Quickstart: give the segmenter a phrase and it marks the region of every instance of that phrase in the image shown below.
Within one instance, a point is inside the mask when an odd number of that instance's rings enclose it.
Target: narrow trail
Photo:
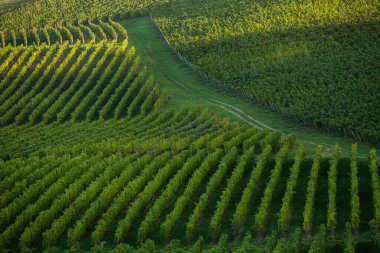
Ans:
[[[234,113],[235,114],[240,115],[242,116],[238,116],[242,118],[247,122],[252,122],[252,121],[256,123],[257,124],[253,124],[257,126],[261,129],[267,129],[273,131],[277,131],[277,129],[273,128],[262,122],[256,119],[255,119],[238,108],[230,104],[224,103],[220,101],[213,99],[209,99],[212,101],[214,101],[221,106],[225,106],[231,109]],[[260,125],[262,127],[259,127]]]
[[[140,18],[130,19],[121,22],[128,29],[130,44],[136,47],[138,53],[147,66],[149,71],[154,74],[156,80],[162,88],[166,89],[170,92],[171,99],[168,108],[176,110],[183,108],[188,108],[201,107],[228,118],[262,129],[267,129],[271,131],[279,131],[285,134],[294,134],[299,142],[305,145],[305,147],[310,153],[314,152],[317,145],[324,145],[324,150],[323,155],[327,156],[331,155],[335,144],[339,144],[342,156],[349,156],[353,140],[340,137],[332,136],[310,129],[295,125],[285,120],[275,113],[255,106],[240,98],[227,95],[219,91],[206,81],[199,78],[190,68],[177,58],[177,57],[165,43],[161,35],[151,22],[148,16]],[[359,145],[358,155],[361,157],[368,157],[369,147],[363,145]]]

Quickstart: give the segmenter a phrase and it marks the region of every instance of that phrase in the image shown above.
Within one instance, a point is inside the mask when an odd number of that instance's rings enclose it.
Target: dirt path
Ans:
[[[129,34],[130,44],[136,47],[138,53],[147,66],[150,72],[155,75],[155,79],[163,89],[167,89],[169,91],[171,98],[168,108],[176,110],[183,108],[191,108],[200,107],[221,114],[225,117],[262,129],[267,129],[271,131],[279,131],[285,134],[294,134],[297,138],[298,142],[304,144],[310,154],[313,153],[317,145],[324,145],[324,150],[323,155],[330,155],[336,143],[339,145],[342,155],[347,157],[350,153],[352,140],[329,135],[310,129],[290,123],[271,111],[257,107],[243,100],[233,96],[229,96],[220,92],[207,82],[198,77],[189,67],[177,58],[166,44],[157,30],[150,21],[149,17],[138,18],[126,20],[123,24],[127,29]],[[359,145],[359,151],[360,157],[364,157],[368,156],[369,148],[363,145]]]
[[[256,119],[255,119],[238,108],[230,104],[225,103],[214,99],[210,99],[210,100],[215,102],[221,106],[224,106],[228,108],[236,114],[241,115],[240,118],[242,118],[247,122],[255,122],[255,124],[254,125],[259,127],[261,129],[267,129],[273,131],[277,131],[277,129],[273,128],[262,122]]]

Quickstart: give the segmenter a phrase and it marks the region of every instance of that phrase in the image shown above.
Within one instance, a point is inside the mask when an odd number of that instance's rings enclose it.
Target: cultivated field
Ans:
[[[0,15],[0,250],[15,252],[319,252],[380,252],[380,202],[379,161],[377,157],[379,101],[378,64],[378,23],[379,1],[361,1],[356,2],[284,1],[172,1],[38,0]]]

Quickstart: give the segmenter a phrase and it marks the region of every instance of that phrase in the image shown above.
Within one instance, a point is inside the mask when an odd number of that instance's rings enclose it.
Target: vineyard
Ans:
[[[120,44],[103,40],[82,45],[78,43],[71,45],[66,41],[61,45],[57,43],[51,46],[43,45],[39,47],[31,46],[5,47],[4,52],[9,55],[0,66],[0,71],[3,78],[0,82],[0,101],[1,125],[8,125],[12,123],[32,125],[41,122],[47,124],[56,121],[61,122],[70,121],[89,120],[128,117],[132,117],[138,114],[147,114],[152,111],[160,111],[168,99],[167,93],[161,91],[154,81],[153,77],[148,74],[134,48],[128,46],[128,41],[126,37]]]
[[[108,17],[106,22],[99,19],[95,22],[88,21],[75,24],[66,23],[65,25],[59,24],[52,26],[46,26],[42,28],[35,28],[29,29],[21,28],[20,30],[0,31],[1,41],[1,47],[13,46],[22,45],[26,47],[29,45],[40,46],[41,43],[49,46],[56,43],[62,44],[67,41],[71,46],[75,43],[85,44],[86,43],[94,43],[104,41],[121,41],[128,38],[127,32],[119,23],[114,21]]]
[[[214,99],[209,100],[233,116],[223,117],[214,108],[199,104],[190,96],[179,97],[191,107],[178,106],[176,94],[167,84],[158,83],[153,66],[161,66],[161,61],[144,56],[155,48],[133,45],[136,41],[126,29],[135,16],[149,15],[149,23],[159,37],[159,43],[169,48],[180,64],[193,66],[185,71],[201,71],[201,77],[234,89],[236,95],[254,91],[257,101],[269,104],[299,119],[311,122],[330,131],[350,131],[362,141],[378,143],[378,118],[376,72],[368,70],[377,66],[377,37],[369,41],[371,31],[376,34],[377,2],[347,3],[337,6],[335,2],[280,1],[276,4],[241,0],[235,2],[214,0],[206,2],[157,0],[141,1],[35,0],[0,15],[0,252],[17,252],[266,252],[380,252],[380,191],[378,151],[373,147],[354,142],[346,153],[338,145],[298,142],[294,134],[285,134],[251,117],[232,104]],[[356,66],[342,62],[347,68],[333,74],[334,69],[314,81],[314,72],[300,74],[302,64],[320,69],[321,57],[327,56],[327,70],[341,58],[356,57]],[[338,41],[360,48],[353,53],[344,49],[338,57],[330,47]],[[284,35],[295,50],[306,50],[307,54],[280,48]],[[166,72],[166,78],[177,85],[185,93],[189,88]],[[317,44],[316,36],[330,34],[328,45]],[[306,27],[317,27],[322,21],[325,29],[307,35]],[[346,20],[352,21],[352,25],[365,16],[362,26],[348,27]],[[361,39],[349,42],[352,30],[362,35]],[[336,93],[339,89],[353,100],[350,104]],[[341,26],[338,36],[330,26],[334,21]],[[231,11],[233,16],[221,18],[223,11]],[[264,56],[269,48],[277,55]],[[353,80],[345,71],[351,72],[356,67]],[[141,28],[137,26],[132,34],[136,36]],[[303,45],[293,44],[296,37]],[[328,82],[329,78],[336,81],[335,86]],[[334,106],[327,92],[334,96]],[[245,18],[237,13],[244,9]],[[301,81],[309,87],[299,87]],[[334,109],[342,114],[338,119]],[[236,65],[237,58],[244,65]],[[339,8],[333,13],[330,7]]]
[[[363,0],[352,2],[331,1],[327,3],[320,1],[284,1],[279,3],[275,1],[265,4],[261,1],[253,1],[242,0],[231,2],[216,0],[199,3],[195,0],[191,1],[150,0],[146,1],[108,1],[100,0],[92,1],[72,0],[61,2],[50,0],[39,0],[20,7],[0,16],[0,36],[2,45],[22,45],[69,41],[72,45],[77,40],[82,42],[105,39],[114,39],[118,32],[113,25],[112,19],[118,20],[152,13],[154,20],[161,28],[171,46],[188,59],[200,75],[214,81],[227,92],[247,99],[253,103],[281,114],[300,125],[315,128],[330,134],[352,138],[356,141],[378,144],[380,136],[378,112],[379,91],[377,78],[379,57],[378,50],[380,32],[378,27],[380,2]],[[353,103],[345,103],[348,99]]]
[[[80,129],[92,130],[101,136],[109,126],[109,122],[50,126],[47,136],[60,132],[65,137],[71,131],[76,133],[76,140],[67,140],[56,137],[56,148],[44,146],[41,141],[35,140],[36,150],[45,150],[36,153],[33,148],[25,149],[23,155],[29,158],[14,158],[1,162],[1,207],[0,212],[1,248],[12,248],[17,245],[22,248],[48,249],[63,240],[69,248],[85,246],[82,242],[89,240],[94,247],[113,247],[112,240],[123,246],[150,242],[157,246],[174,244],[179,239],[179,246],[194,243],[193,247],[234,247],[229,243],[239,238],[258,252],[280,248],[283,252],[297,246],[291,238],[300,233],[307,237],[301,244],[303,248],[313,247],[320,233],[319,225],[326,224],[327,244],[338,243],[336,248],[349,243],[344,236],[346,220],[353,228],[352,243],[358,248],[376,248],[366,240],[358,236],[358,231],[369,231],[373,227],[373,236],[377,236],[378,218],[378,164],[375,150],[371,151],[369,164],[366,160],[358,160],[354,154],[357,146],[353,145],[351,158],[339,158],[338,146],[334,157],[321,157],[322,146],[318,146],[312,159],[305,158],[302,144],[295,147],[294,136],[285,136],[227,122],[203,110],[163,114],[153,113],[146,117],[140,116],[117,127],[101,142],[95,140],[99,137],[89,132],[87,137]],[[18,134],[16,128],[11,128],[6,135]],[[278,230],[278,237],[271,232]],[[122,138],[116,131],[124,133]]]
[[[191,62],[203,76],[209,76],[230,93],[242,96],[261,106],[280,113],[296,123],[320,129],[330,134],[340,135],[375,144],[380,142],[379,116],[380,106],[378,71],[379,63],[380,28],[379,23],[380,1],[253,1],[247,0],[231,1],[215,0],[203,2],[180,0],[153,11],[154,19],[160,27],[171,45]]]
[[[48,25],[53,26],[62,22],[74,22],[92,20],[98,18],[113,16],[119,18],[132,17],[148,13],[151,7],[160,5],[168,1],[166,0],[129,0],[131,1],[114,0],[110,1],[102,0],[87,1],[83,0],[67,0],[63,2],[62,1],[48,0],[37,0],[0,16],[0,30],[11,30],[31,29]]]

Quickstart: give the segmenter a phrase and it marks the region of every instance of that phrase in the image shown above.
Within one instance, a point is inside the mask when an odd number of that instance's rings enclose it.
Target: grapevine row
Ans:
[[[140,175],[132,181],[129,182],[113,201],[113,202],[106,212],[103,213],[102,218],[98,221],[94,231],[93,231],[91,235],[91,239],[96,243],[101,242],[105,235],[109,230],[118,214],[120,214],[138,193],[141,189],[159,169],[163,167],[167,161],[171,157],[169,152],[166,152],[161,155],[155,158],[149,165],[142,164],[140,165],[145,166]]]
[[[71,45],[77,42],[83,44],[96,41],[93,40],[99,40],[118,41],[118,37],[125,39],[128,37],[125,28],[120,24],[107,17],[107,21],[105,22],[100,19],[96,22],[90,21],[76,25],[67,23],[67,25],[57,24],[53,26],[47,26],[40,28],[34,27],[30,29],[20,28],[20,30],[0,31],[0,48],[4,48],[10,46],[14,47],[21,46],[29,47],[34,45],[38,47],[42,44],[49,46],[55,43],[62,44],[66,41]],[[90,38],[85,38],[85,33],[88,33]],[[22,43],[18,43],[20,37]]]
[[[37,240],[43,231],[43,230],[48,228],[53,220],[57,215],[59,213],[72,203],[75,198],[100,174],[100,178],[101,177],[107,178],[107,168],[105,171],[103,166],[93,166],[78,178],[68,187],[64,193],[58,196],[52,203],[49,209],[40,212],[36,219],[31,223],[29,225],[20,236],[20,241],[23,247],[30,247],[34,240]],[[119,165],[112,167],[113,173],[117,173],[117,170],[114,169],[122,167]],[[109,171],[110,166],[107,164]]]
[[[294,163],[291,169],[290,168],[291,173],[288,179],[286,190],[283,198],[281,208],[278,215],[278,226],[279,230],[283,233],[287,232],[288,228],[290,222],[291,208],[292,201],[296,192],[296,188],[300,171],[301,169],[301,164],[303,160],[305,153],[303,145],[299,145],[294,158]]]
[[[256,228],[259,233],[263,233],[265,226],[266,220],[268,216],[268,210],[272,200],[275,191],[278,184],[283,167],[283,163],[285,162],[290,147],[288,143],[284,144],[276,156],[276,162],[275,166],[272,170],[269,181],[266,187],[257,212],[254,218]]]
[[[371,175],[371,181],[373,197],[374,213],[374,222],[378,225],[376,226],[380,227],[380,185],[378,167],[377,163],[378,161],[375,148],[370,151],[370,161],[369,168]]]
[[[257,157],[257,161],[255,166],[251,172],[248,183],[244,189],[240,200],[236,207],[234,214],[233,213],[232,226],[235,233],[239,232],[243,228],[250,205],[251,207],[252,196],[257,188],[268,161],[271,156],[272,148],[270,145],[266,145],[263,150],[261,154]]]
[[[336,219],[337,213],[336,204],[337,178],[337,174],[339,159],[339,148],[337,144],[334,148],[333,152],[333,156],[330,161],[330,166],[328,174],[328,198],[327,219],[327,228],[334,234],[336,227],[337,223]]]
[[[148,204],[153,198],[156,193],[166,181],[174,172],[180,168],[183,163],[187,160],[189,154],[188,151],[185,151],[175,156],[162,168],[159,171],[151,181],[147,183],[145,187],[141,193],[137,196],[135,201],[131,205],[128,209],[124,218],[120,220],[117,226],[115,234],[115,241],[119,242],[123,241],[127,232],[128,232],[136,218],[139,214],[144,206]]]
[[[91,166],[98,167],[104,172],[101,174],[98,173],[98,177],[79,194],[75,196],[75,200],[67,208],[62,211],[62,215],[55,219],[50,226],[50,228],[43,232],[43,246],[50,246],[56,244],[60,237],[71,223],[71,222],[75,221],[75,217],[77,213],[82,213],[100,192],[107,183],[114,178],[119,175],[124,168],[125,164],[123,160],[120,161],[120,156],[115,159],[108,160],[106,159],[102,162],[107,164],[98,163]]]
[[[311,167],[310,174],[308,184],[307,186],[306,201],[303,214],[303,228],[308,234],[311,230],[312,226],[312,220],[314,208],[314,205],[316,194],[318,179],[320,167],[321,158],[322,158],[323,147],[322,145],[318,145],[314,155],[312,169]]]
[[[352,144],[351,150],[350,163],[351,174],[350,172],[351,188],[350,187],[351,196],[351,224],[353,229],[356,230],[359,228],[360,222],[360,212],[359,191],[359,183],[357,173],[358,175],[357,158],[357,144]]]
[[[138,241],[142,242],[147,238],[153,227],[157,222],[159,218],[163,213],[167,205],[174,197],[177,193],[180,187],[185,180],[201,163],[205,156],[205,150],[201,150],[191,157],[184,163],[182,167],[176,174],[168,183],[165,189],[160,196],[154,203],[145,216],[138,229]]]
[[[0,237],[0,248],[3,248],[13,239],[20,233],[23,231],[24,227],[32,221],[42,208],[51,203],[55,198],[59,194],[76,178],[80,175],[86,171],[81,167],[74,167],[70,166],[68,172],[66,168],[70,164],[65,164],[62,168],[66,173],[62,176],[53,184],[47,189],[44,192],[34,203],[30,204],[26,207],[22,207],[19,203],[16,209],[20,210],[23,208],[21,213],[17,216],[13,223],[4,230]],[[1,220],[4,221],[6,220],[1,215]],[[76,162],[72,160],[71,163]]]
[[[183,193],[176,201],[174,207],[170,213],[166,217],[164,221],[160,227],[160,233],[162,237],[166,240],[170,237],[171,232],[183,213],[185,209],[189,204],[189,202],[194,193],[199,187],[209,172],[217,165],[222,154],[222,151],[219,149],[214,152],[208,155],[199,168],[193,174],[190,180],[189,180]]]
[[[200,196],[198,201],[192,213],[187,222],[186,227],[186,237],[189,242],[195,237],[197,228],[206,208],[209,203],[210,198],[215,192],[222,182],[228,172],[234,165],[238,156],[237,148],[231,148],[228,152],[221,160],[216,171],[212,176],[206,186],[205,192]]]

